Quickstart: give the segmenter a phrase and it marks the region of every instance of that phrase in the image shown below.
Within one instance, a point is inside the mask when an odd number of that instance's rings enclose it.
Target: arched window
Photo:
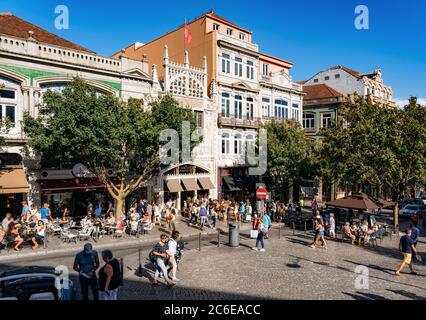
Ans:
[[[230,144],[230,137],[229,133],[223,133],[221,139],[221,153],[225,155],[228,154],[229,154]]]

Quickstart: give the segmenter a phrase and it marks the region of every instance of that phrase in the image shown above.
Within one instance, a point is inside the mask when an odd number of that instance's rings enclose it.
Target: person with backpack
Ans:
[[[109,250],[104,250],[102,253],[102,257],[105,264],[99,271],[99,296],[100,300],[117,300],[118,289],[120,285],[121,281],[121,275],[120,264],[118,260],[114,258],[112,252]]]
[[[171,288],[176,284],[170,280],[168,276],[168,273],[166,265],[169,260],[169,255],[167,252],[169,249],[167,241],[168,237],[165,233],[160,236],[160,241],[156,244],[154,248],[151,252],[149,256],[150,257],[150,261],[154,263],[156,267],[156,270],[154,275],[154,279],[152,283],[153,286],[161,286],[161,284],[158,280],[161,272],[169,288]]]
[[[263,217],[263,224],[265,232],[264,237],[266,239],[268,239],[268,232],[271,225],[271,217],[270,219],[269,215],[265,214]]]

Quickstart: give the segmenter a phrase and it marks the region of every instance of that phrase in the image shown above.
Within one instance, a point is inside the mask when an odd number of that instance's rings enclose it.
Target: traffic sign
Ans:
[[[256,192],[256,194],[257,198],[261,200],[265,200],[267,198],[268,194],[268,192],[266,188],[260,187],[259,187]]]

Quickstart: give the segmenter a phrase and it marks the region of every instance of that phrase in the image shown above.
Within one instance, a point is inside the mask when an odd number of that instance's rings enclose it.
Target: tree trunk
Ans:
[[[116,203],[115,214],[116,221],[121,221],[124,215],[123,205],[124,205],[126,197],[122,194],[124,193],[120,193],[120,194],[115,196]]]

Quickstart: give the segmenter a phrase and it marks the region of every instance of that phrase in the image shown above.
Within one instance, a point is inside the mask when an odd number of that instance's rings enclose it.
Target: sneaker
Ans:
[[[257,251],[258,251],[258,248],[253,247],[252,250]]]
[[[265,249],[263,248],[259,250],[261,251],[259,252],[265,252]]]
[[[170,278],[173,280],[171,281],[177,282],[181,280],[175,277]]]

